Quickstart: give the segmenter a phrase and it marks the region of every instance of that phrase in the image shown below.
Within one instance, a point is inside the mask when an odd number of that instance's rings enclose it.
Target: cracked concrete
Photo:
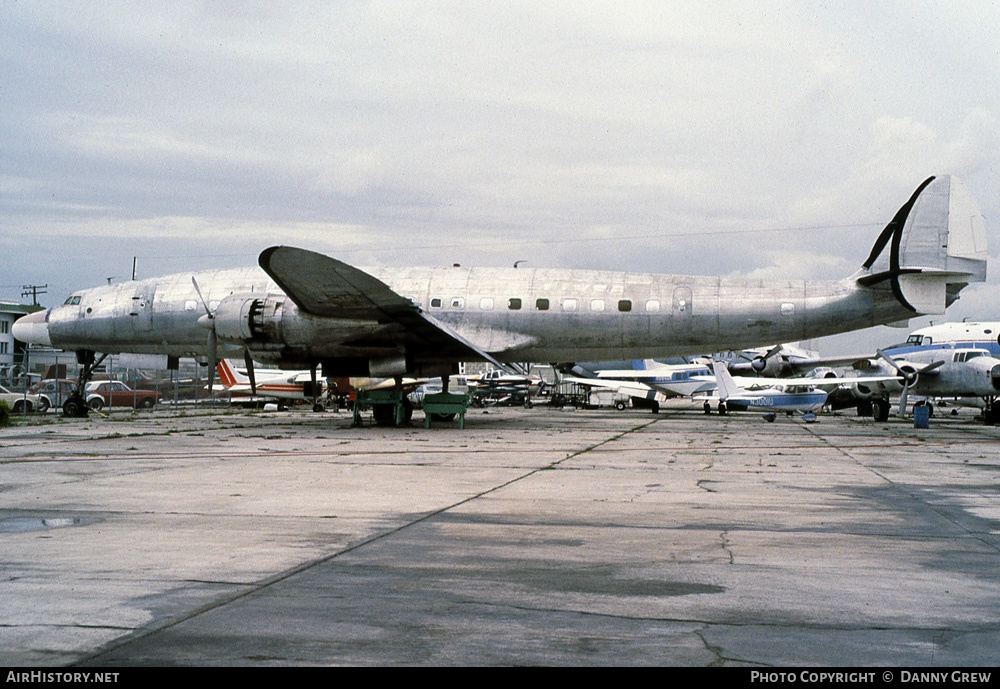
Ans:
[[[995,665],[1000,647],[1000,542],[998,430],[975,425],[969,416],[937,420],[924,432],[900,422],[879,424],[850,417],[826,417],[809,426],[790,420],[765,425],[753,414],[706,417],[698,407],[676,402],[656,416],[639,412],[496,409],[468,416],[466,428],[351,429],[348,414],[155,414],[15,428],[0,438],[0,522],[4,556],[0,578],[0,659],[7,665],[696,665]],[[15,530],[43,517],[64,528]]]

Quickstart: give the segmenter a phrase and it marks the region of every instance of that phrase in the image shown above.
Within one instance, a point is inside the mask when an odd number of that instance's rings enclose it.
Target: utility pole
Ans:
[[[38,306],[38,294],[46,294],[48,285],[22,285],[22,290],[21,297],[32,296],[34,306]]]

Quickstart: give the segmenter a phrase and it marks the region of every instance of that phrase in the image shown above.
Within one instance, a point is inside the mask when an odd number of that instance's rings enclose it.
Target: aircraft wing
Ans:
[[[331,318],[369,320],[392,326],[389,336],[392,343],[402,345],[418,356],[450,360],[462,359],[485,360],[502,369],[508,370],[505,365],[424,311],[409,299],[397,293],[375,277],[343,262],[315,252],[287,246],[266,248],[259,256],[259,265],[301,310],[312,315]]]
[[[600,388],[617,391],[631,396],[645,398],[649,397],[657,392],[654,388],[644,383],[635,381],[586,378],[563,376],[560,381],[591,387]]]
[[[747,390],[756,389],[799,386],[818,387],[837,385],[847,385],[868,382],[904,381],[901,375],[894,375],[831,377],[827,378],[809,377],[782,378],[748,377],[734,377],[734,381],[740,387]],[[715,379],[711,376],[704,376],[704,379]]]
[[[562,381],[588,386],[615,390],[631,396],[652,399],[651,395],[657,393],[661,394],[668,398],[675,397],[685,397],[698,393],[710,391],[715,388],[714,380],[705,380],[700,377],[696,380],[693,376],[689,381],[634,380],[603,378],[583,378],[563,376]]]

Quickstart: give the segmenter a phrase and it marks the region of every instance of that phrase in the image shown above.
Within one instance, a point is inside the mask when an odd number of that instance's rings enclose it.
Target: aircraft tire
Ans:
[[[703,406],[704,412],[706,415],[711,414],[711,407],[710,403],[706,401]]]
[[[890,405],[889,400],[885,399],[882,399],[873,401],[873,417],[876,422],[885,422],[889,419]]]
[[[312,408],[312,411],[317,413],[325,411],[325,407],[323,404],[319,403],[315,403]]]
[[[720,402],[718,406],[718,411],[719,415],[726,415],[727,413],[727,407],[725,403],[726,402]]]
[[[395,410],[393,405],[383,404],[377,404],[372,406],[372,410],[374,421],[377,426],[395,426]]]
[[[873,405],[872,401],[868,400],[863,400],[857,404],[857,416],[862,417],[869,417],[873,416],[874,412]]]
[[[65,417],[83,417],[87,415],[87,408],[85,404],[83,404],[81,399],[77,398],[71,398],[63,404],[63,412]]]
[[[373,417],[377,426],[383,426],[388,427],[397,425],[396,420],[396,412],[395,405],[389,404],[378,404],[372,406]],[[403,415],[402,420],[399,425],[407,425],[411,421],[414,409],[412,405],[407,401],[403,401]]]

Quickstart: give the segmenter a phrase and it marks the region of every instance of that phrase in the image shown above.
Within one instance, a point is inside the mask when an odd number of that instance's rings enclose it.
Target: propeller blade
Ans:
[[[923,368],[917,373],[921,374],[932,371],[944,365],[946,362],[942,360],[934,362]]]
[[[196,279],[194,276],[191,277],[192,283],[195,289],[209,318],[210,319],[214,319],[214,315],[209,308],[208,304],[204,298],[201,291]]]
[[[775,355],[781,352],[783,344],[776,344],[763,355],[754,358],[752,362],[752,368],[759,374],[763,372],[767,367],[768,360]]]
[[[248,348],[244,348],[244,360],[251,387],[252,394],[256,397],[256,386],[254,364],[249,352]]]
[[[901,418],[905,417],[907,408],[908,394],[910,385],[908,381],[904,386],[900,396],[899,411],[899,417]]]
[[[902,371],[895,361],[891,358],[881,349],[876,349],[877,355],[892,367],[898,373],[902,374]]]
[[[208,356],[209,360],[208,385],[210,393],[212,393],[214,384],[215,370],[218,362],[217,357],[217,336],[214,329],[209,332],[208,341]]]

